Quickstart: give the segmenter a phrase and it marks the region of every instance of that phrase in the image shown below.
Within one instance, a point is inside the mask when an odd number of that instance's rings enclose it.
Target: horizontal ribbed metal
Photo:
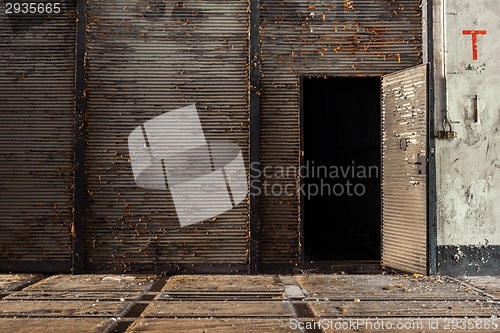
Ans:
[[[421,62],[422,42],[422,25],[420,0],[384,1],[361,0],[353,1],[294,1],[262,0],[261,18],[262,60],[261,151],[262,168],[269,166],[299,166],[300,146],[299,119],[299,75],[304,74],[314,76],[378,76],[415,65]],[[261,239],[260,254],[263,263],[298,263],[299,235],[299,196],[268,196],[261,197]],[[296,183],[297,179],[267,178],[270,188],[274,183],[283,186]]]
[[[248,46],[248,1],[143,1],[119,0],[114,2],[90,0],[88,14],[88,109],[87,184],[85,238],[86,262],[95,265],[114,265],[120,269],[137,264],[247,264],[248,250],[248,206],[246,198],[234,208],[209,220],[180,228],[170,191],[139,188],[134,181],[127,141],[130,133],[141,124],[169,111],[196,103],[206,141],[232,141],[240,147],[248,172],[248,84],[247,80]]]
[[[69,270],[71,258],[72,190],[73,168],[75,54],[75,42],[76,34],[75,15],[76,1],[65,1],[60,4],[61,13],[43,14],[7,14],[4,2],[0,16],[0,214],[0,262],[10,261],[8,270],[42,270]],[[26,266],[34,262],[51,262],[52,267]],[[36,5],[43,3],[45,7],[49,1],[37,1]]]
[[[382,262],[384,266],[422,274],[427,274],[427,231],[426,175],[418,173],[416,162],[419,155],[426,156],[427,142],[426,136],[427,122],[427,65],[422,65],[382,77],[382,222]]]

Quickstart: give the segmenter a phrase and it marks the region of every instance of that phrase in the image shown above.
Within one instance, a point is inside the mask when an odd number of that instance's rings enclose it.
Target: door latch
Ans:
[[[444,117],[442,125],[443,129],[443,130],[438,132],[438,134],[437,138],[442,139],[455,139],[457,136],[456,132],[453,129],[452,123],[450,119],[449,120],[448,112],[446,109],[444,112]]]
[[[427,171],[427,164],[428,160],[426,156],[422,155],[419,155],[417,158],[417,162],[413,163],[416,165],[417,165],[417,170],[419,175],[426,175]]]

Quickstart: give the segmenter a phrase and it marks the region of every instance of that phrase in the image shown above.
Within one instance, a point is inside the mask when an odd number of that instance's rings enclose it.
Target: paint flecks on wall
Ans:
[[[500,234],[497,227],[500,214],[500,181],[499,177],[500,167],[500,135],[500,101],[497,94],[500,89],[500,68],[498,35],[493,33],[497,28],[500,9],[495,1],[487,0],[480,3],[464,2],[456,2],[448,0],[443,4],[444,22],[444,58],[443,75],[446,81],[444,109],[453,123],[453,129],[457,134],[454,140],[436,140],[438,240],[438,246],[450,245],[449,253],[457,246],[495,246],[500,243]],[[477,263],[482,265],[481,256],[477,256]],[[453,261],[453,255],[460,255],[457,251],[449,258]],[[441,123],[442,118],[437,118],[437,123]]]

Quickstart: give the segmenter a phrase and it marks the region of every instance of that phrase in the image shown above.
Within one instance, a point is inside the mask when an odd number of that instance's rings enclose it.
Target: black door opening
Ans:
[[[301,194],[304,224],[304,251],[306,260],[317,261],[339,261],[380,260],[381,239],[380,204],[380,164],[381,146],[380,123],[381,119],[380,106],[380,78],[376,77],[354,78],[340,77],[318,78],[305,78],[303,82],[302,134],[304,154],[301,170],[302,181]]]

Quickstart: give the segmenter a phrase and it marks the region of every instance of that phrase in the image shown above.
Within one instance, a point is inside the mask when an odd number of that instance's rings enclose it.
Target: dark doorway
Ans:
[[[381,119],[380,104],[380,77],[360,78],[305,78],[303,80],[303,98],[302,133],[304,153],[303,163],[301,167],[302,183],[301,191],[303,203],[304,243],[305,259],[315,261],[339,261],[380,260],[381,237],[380,206],[380,164],[381,146],[380,123]]]

